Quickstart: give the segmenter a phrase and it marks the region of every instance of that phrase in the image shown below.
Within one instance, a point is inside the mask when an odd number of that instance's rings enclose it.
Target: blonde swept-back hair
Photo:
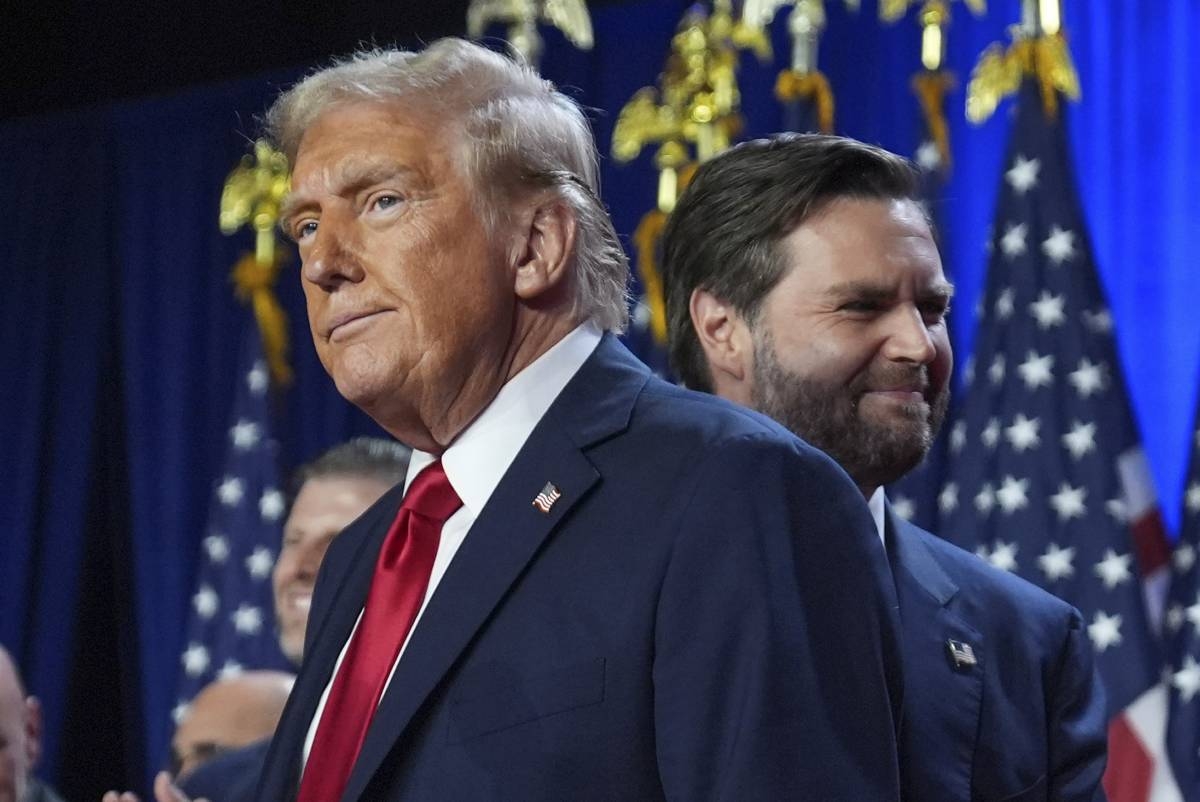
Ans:
[[[606,210],[599,197],[597,153],[590,128],[579,106],[530,68],[483,47],[460,39],[440,39],[419,52],[378,48],[358,52],[312,74],[277,99],[265,116],[266,133],[293,162],[305,131],[323,113],[337,104],[356,101],[413,102],[417,112],[460,126],[463,170],[479,190],[477,209],[491,231],[502,221],[507,199],[523,190],[552,189],[572,210],[576,220],[575,269],[571,277],[576,316],[593,321],[604,330],[623,331],[628,321],[628,262]]]

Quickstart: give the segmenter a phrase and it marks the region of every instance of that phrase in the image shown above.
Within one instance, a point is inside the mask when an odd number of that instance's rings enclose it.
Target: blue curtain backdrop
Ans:
[[[0,211],[7,235],[0,266],[9,283],[0,295],[2,381],[0,433],[6,468],[0,487],[0,641],[13,652],[48,714],[45,773],[77,798],[94,798],[103,785],[144,787],[165,756],[181,644],[208,500],[220,463],[240,337],[251,317],[233,296],[227,272],[250,240],[220,236],[215,217],[222,182],[254,132],[253,119],[300,69],[176,95],[0,124]],[[1085,98],[1067,112],[1085,212],[1114,316],[1126,374],[1168,524],[1176,525],[1200,364],[1200,264],[1190,240],[1200,231],[1200,160],[1188,139],[1200,124],[1200,5],[1191,0],[1100,3],[1066,0],[1065,16]],[[891,28],[878,24],[870,1],[856,17],[831,1],[821,60],[836,93],[838,131],[905,153],[914,151],[919,125],[908,81],[918,67],[918,32],[911,18]],[[542,70],[589,108],[606,158],[617,111],[636,89],[655,81],[684,2],[614,4],[593,10],[596,49],[582,54],[550,31]],[[961,87],[949,108],[955,170],[949,182],[944,254],[960,288],[953,322],[960,368],[971,348],[973,319],[1009,117],[1007,105],[978,129],[964,122]],[[378,430],[337,396],[310,347],[295,268],[282,279],[281,299],[290,316],[296,383],[282,400],[278,429],[286,468],[347,436]],[[603,164],[603,194],[627,239],[654,200],[656,178],[647,152],[632,165]],[[775,26],[776,63],[762,66],[746,55],[740,78],[749,137],[779,130],[784,116],[771,91],[789,48],[780,18]],[[994,1],[980,20],[956,3],[948,58],[963,87],[978,54],[1016,19],[1018,3]]]

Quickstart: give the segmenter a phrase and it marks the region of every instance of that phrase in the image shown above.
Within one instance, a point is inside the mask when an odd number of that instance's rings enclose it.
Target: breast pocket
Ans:
[[[456,743],[479,736],[496,732],[578,708],[598,704],[604,700],[605,658],[592,658],[543,672],[521,675],[508,667],[498,666],[475,677],[471,682],[460,687],[450,706],[449,743]]]
[[[999,798],[997,802],[1044,802],[1047,798],[1047,776],[1045,774],[1030,786],[1015,794]]]

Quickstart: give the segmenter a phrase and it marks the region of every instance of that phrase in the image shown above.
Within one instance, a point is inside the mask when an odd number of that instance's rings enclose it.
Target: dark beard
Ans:
[[[755,378],[752,395],[754,408],[772,418],[809,443],[825,452],[841,465],[861,489],[870,490],[895,481],[918,465],[928,451],[945,417],[950,395],[944,387],[930,403],[920,402],[901,407],[903,417],[889,425],[862,415],[857,403],[870,387],[888,386],[900,382],[919,381],[922,386],[927,386],[926,366],[892,364],[876,367],[856,377],[848,388],[836,387],[786,371],[778,361],[772,337],[755,337]]]

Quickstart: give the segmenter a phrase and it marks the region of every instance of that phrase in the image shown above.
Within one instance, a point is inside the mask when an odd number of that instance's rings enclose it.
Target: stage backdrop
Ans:
[[[103,786],[144,788],[165,757],[184,630],[210,494],[220,468],[235,383],[237,348],[250,316],[233,298],[228,269],[251,243],[219,234],[215,217],[223,179],[255,132],[254,118],[306,65],[293,71],[180,94],[0,124],[0,217],[7,225],[0,270],[10,281],[0,296],[3,377],[0,418],[5,469],[0,495],[0,641],[12,651],[47,710],[45,773],[75,799],[95,798]],[[1107,3],[1067,0],[1065,13],[1084,98],[1068,111],[1079,184],[1140,425],[1168,523],[1176,524],[1200,363],[1200,261],[1191,242],[1200,230],[1200,163],[1190,137],[1200,126],[1200,6],[1186,0]],[[549,32],[543,71],[589,108],[603,154],[603,195],[626,239],[654,200],[656,178],[648,154],[624,167],[607,158],[616,113],[638,88],[655,81],[684,2],[634,2],[594,9],[596,48],[578,52]],[[856,17],[831,1],[821,61],[837,96],[837,131],[908,154],[916,148],[918,109],[907,85],[918,64],[918,33],[911,19],[887,29],[876,21],[873,1]],[[1007,104],[982,128],[964,122],[962,89],[950,97],[954,171],[949,182],[944,257],[960,289],[953,320],[960,367],[968,353],[1008,120]],[[282,278],[281,297],[290,317],[296,382],[283,398],[277,423],[285,469],[352,434],[378,432],[372,423],[340,400],[312,353],[295,266]],[[981,20],[956,3],[948,59],[963,87],[976,58],[1017,17],[1017,2],[994,0]],[[777,63],[762,66],[745,57],[740,77],[748,137],[780,130],[784,116],[771,91],[788,47],[781,19],[775,28]]]

